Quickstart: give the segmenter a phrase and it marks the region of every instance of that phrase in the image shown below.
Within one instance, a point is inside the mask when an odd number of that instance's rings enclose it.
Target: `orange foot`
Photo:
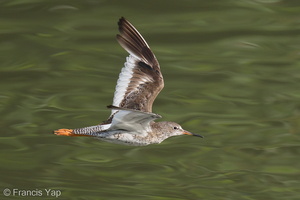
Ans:
[[[73,129],[57,129],[59,130],[55,130],[54,133],[54,134],[58,135],[71,136],[75,136],[74,131],[73,133]]]

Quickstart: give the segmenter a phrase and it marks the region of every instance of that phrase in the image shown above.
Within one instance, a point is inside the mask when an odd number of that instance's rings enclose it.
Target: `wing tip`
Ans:
[[[120,33],[116,35],[116,38],[120,45],[130,54],[150,65],[155,65],[159,66],[158,62],[154,54],[151,50],[149,46],[143,37],[139,32],[125,17],[121,17],[118,22],[118,28]]]
[[[120,33],[121,33],[121,35],[125,32],[127,31],[125,30],[129,28],[127,27],[134,27],[126,18],[122,16],[119,20],[117,24],[118,24],[118,28]]]
[[[117,106],[109,105],[106,107],[109,109],[117,109],[118,107]]]
[[[124,17],[122,15],[119,19],[118,23],[119,27],[124,23],[129,21]]]

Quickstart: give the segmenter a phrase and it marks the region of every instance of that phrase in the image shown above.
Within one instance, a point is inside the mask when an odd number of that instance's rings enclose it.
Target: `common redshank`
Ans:
[[[122,17],[118,23],[120,34],[117,34],[117,40],[122,47],[130,54],[127,58],[118,79],[115,91],[112,105],[107,107],[112,110],[110,117],[104,122],[98,125],[81,128],[71,129],[59,129],[53,132],[57,135],[72,136],[88,136],[95,137],[108,142],[131,145],[143,146],[144,145],[159,143],[172,136],[187,135],[202,137],[201,135],[195,134],[185,130],[178,124],[174,122],[155,122],[153,121],[162,117],[152,112],[152,105],[155,99],[164,86],[163,78],[158,61],[147,43],[142,36],[137,30],[129,21]]]

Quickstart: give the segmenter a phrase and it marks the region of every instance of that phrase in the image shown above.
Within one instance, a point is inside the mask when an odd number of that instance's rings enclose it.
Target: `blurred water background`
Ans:
[[[1,129],[0,146],[0,199],[33,199],[30,195],[13,194],[13,190],[43,190],[42,196],[36,196],[35,199],[137,199],[184,200],[188,199],[225,200],[265,200],[300,199],[300,139],[299,135],[300,123],[300,2],[291,0],[273,0],[209,1],[201,0],[155,1],[57,0],[1,0],[0,5],[0,125]],[[110,112],[105,106],[112,103],[113,94],[118,75],[128,54],[116,42],[115,36],[118,32],[116,23],[122,15],[133,23],[144,36],[159,60],[165,80],[165,87],[154,103],[154,112],[163,116],[163,120],[179,122],[186,130],[204,135],[204,139],[186,136],[170,138],[161,144],[142,147],[124,146],[102,142],[91,138],[75,138],[54,136],[51,131],[61,128],[76,128],[97,124],[107,118]],[[57,198],[45,193],[45,189],[61,190],[61,195]]]

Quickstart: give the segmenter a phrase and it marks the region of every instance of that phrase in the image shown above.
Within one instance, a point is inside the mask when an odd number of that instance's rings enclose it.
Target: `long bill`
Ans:
[[[185,130],[183,134],[194,136],[195,136],[199,137],[204,138],[203,136],[198,134],[192,133],[188,131]]]

